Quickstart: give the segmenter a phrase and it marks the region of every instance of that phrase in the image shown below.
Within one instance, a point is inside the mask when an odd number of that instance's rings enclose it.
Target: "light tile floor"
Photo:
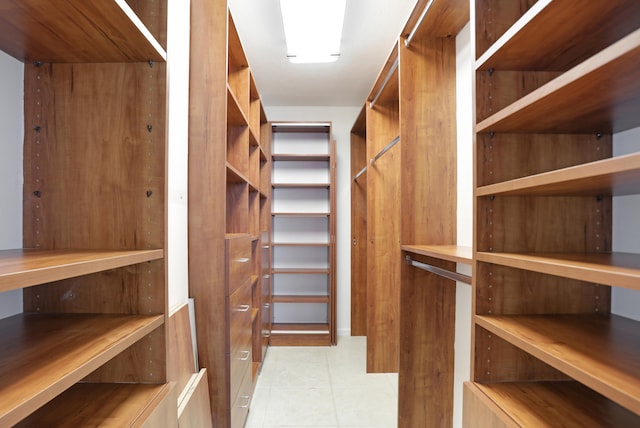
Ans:
[[[338,345],[333,347],[270,347],[259,377],[245,428],[315,427],[330,428],[397,428],[397,374],[366,374],[366,337],[338,337]]]

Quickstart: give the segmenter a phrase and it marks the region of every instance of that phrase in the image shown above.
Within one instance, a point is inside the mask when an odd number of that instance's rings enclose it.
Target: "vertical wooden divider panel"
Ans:
[[[228,304],[223,293],[219,291],[225,284],[225,203],[221,203],[220,195],[225,187],[226,176],[225,163],[226,147],[227,66],[226,61],[228,18],[227,4],[223,1],[192,0],[191,6],[190,101],[189,136],[189,272],[190,293],[194,300],[195,308],[199,364],[207,369],[210,394],[213,426],[230,427],[229,410],[231,406],[227,374],[229,361],[228,350],[228,328],[225,316]]]
[[[368,165],[366,149],[366,107],[363,107],[351,131],[351,232],[352,236],[351,249],[351,336],[367,336],[367,269],[366,264],[367,256],[366,252],[367,246],[367,179],[366,170],[357,179],[353,179]]]
[[[456,152],[457,148],[455,115],[456,51],[454,38],[425,37],[413,39],[409,47],[400,44],[400,96],[401,174],[402,244],[456,245]],[[402,263],[401,280],[399,375],[399,427],[409,428],[417,426],[449,427],[453,422],[454,344],[456,293],[455,282]],[[412,259],[455,272],[455,263],[411,254]]]
[[[397,285],[400,283],[400,193],[400,141],[374,163],[368,165],[367,178],[367,372],[398,372],[400,291]],[[386,146],[399,135],[399,118],[397,92],[397,75],[396,73],[386,88],[392,95],[389,100],[380,98],[374,106],[367,109],[367,158],[371,160]]]

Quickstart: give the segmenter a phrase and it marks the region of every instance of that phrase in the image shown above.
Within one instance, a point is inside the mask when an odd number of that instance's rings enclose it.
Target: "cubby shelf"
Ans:
[[[476,133],[493,132],[497,133],[526,132],[582,133],[618,132],[640,125],[640,81],[635,77],[640,70],[640,28],[556,78],[514,102],[476,125]]]
[[[479,187],[477,191],[477,196],[522,195],[591,195],[595,196],[602,195],[620,196],[624,195],[637,194],[640,187],[640,153],[626,155],[597,161],[558,170],[498,183]]]
[[[95,426],[96,420],[109,421],[115,421],[122,426],[139,426],[144,423],[148,409],[153,407],[167,396],[170,390],[170,385],[138,384],[78,383],[30,416],[15,427],[76,426]],[[104,403],[110,403],[106,407]]]
[[[276,161],[330,161],[330,154],[273,154],[273,160]]]
[[[164,253],[162,250],[109,251],[75,250],[51,250],[18,249],[0,251],[0,292],[32,286],[46,282],[50,282],[108,270],[162,258]]]
[[[160,315],[151,316],[92,314],[48,314],[24,313],[0,321],[0,335],[3,339],[3,345],[0,349],[0,359],[3,363],[0,370],[0,392],[3,398],[0,404],[0,424],[8,426],[16,423],[31,412],[88,375],[103,364],[145,336],[164,323],[164,317]]]
[[[582,383],[632,411],[640,410],[640,340],[640,323],[620,316],[586,315],[526,315],[476,316],[476,324],[499,336]]]
[[[509,426],[534,427],[547,426],[606,427],[610,428],[638,426],[640,422],[640,417],[576,382],[560,381],[548,381],[546,382],[503,382],[487,384],[466,384],[464,388],[469,388],[477,394],[484,394],[489,402],[489,406],[499,409],[502,418],[508,422]],[[559,412],[559,408],[564,410]]]
[[[295,183],[292,182],[288,183],[272,183],[272,187],[275,189],[280,188],[299,188],[303,189],[308,188],[329,188],[331,185],[328,183]]]
[[[272,300],[275,303],[320,303],[329,304],[329,296],[325,295],[273,295]]]

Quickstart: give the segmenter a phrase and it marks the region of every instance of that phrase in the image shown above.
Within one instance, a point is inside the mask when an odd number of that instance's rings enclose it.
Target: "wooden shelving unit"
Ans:
[[[8,2],[0,12],[0,49],[24,62],[24,131],[23,248],[0,251],[0,291],[23,289],[23,313],[0,320],[0,389],[3,399],[0,408],[0,426],[58,426],[78,424],[91,402],[92,424],[112,423],[121,426],[156,422],[158,426],[177,426],[177,411],[171,385],[167,384],[166,339],[167,307],[164,255],[165,240],[166,134],[166,2],[136,3],[109,1],[92,5],[78,0],[56,5],[34,1]],[[105,390],[120,397],[120,407],[104,400]]]
[[[197,0],[191,6],[192,34],[197,34],[191,45],[190,111],[189,208],[190,293],[195,299],[195,306],[199,359],[201,365],[207,368],[213,426],[228,427],[242,427],[247,416],[255,383],[269,342],[270,290],[271,217],[270,158],[270,135],[261,99],[238,33],[226,2],[207,2]]]
[[[335,309],[335,213],[334,203],[335,161],[335,143],[332,139],[331,123],[272,123],[273,136],[272,165],[273,211],[272,274],[274,279],[272,300],[273,306],[273,320],[270,343],[274,345],[330,345],[336,343]]]
[[[612,133],[640,126],[640,87],[637,83],[640,42],[640,8],[634,1],[588,3],[540,1],[512,7],[492,4],[489,0],[478,0],[473,4],[476,52],[476,127],[475,168],[476,180],[474,264],[474,332],[472,382],[465,385],[464,426],[634,426],[640,424],[640,387],[638,322],[611,314],[611,294],[613,286],[638,290],[640,259],[637,254],[612,252],[612,197],[638,194],[640,159],[636,153],[612,158]],[[558,25],[570,17],[572,25]]]

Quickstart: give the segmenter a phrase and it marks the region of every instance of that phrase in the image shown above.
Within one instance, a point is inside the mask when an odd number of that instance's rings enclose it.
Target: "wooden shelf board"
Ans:
[[[227,124],[233,126],[248,126],[248,120],[231,88],[227,84]]]
[[[622,406],[628,409],[640,410],[640,323],[620,316],[588,315],[575,315],[533,315],[475,316],[476,324],[497,335]]]
[[[250,141],[250,146],[255,147],[259,147],[259,140],[258,135],[259,135],[257,131],[251,127],[250,128],[250,138],[249,143]],[[261,159],[263,156],[262,151],[260,151]]]
[[[323,269],[319,268],[300,268],[296,269],[292,268],[273,268],[272,273],[275,274],[328,274],[330,273],[328,268]]]
[[[325,295],[272,295],[272,302],[277,303],[329,303],[329,296]]]
[[[479,58],[476,64],[476,69],[517,70],[529,71],[534,70],[566,70],[621,38],[636,28],[640,18],[640,11],[635,0],[624,0],[613,2],[606,0],[593,0],[586,3],[580,0],[565,0],[561,1],[541,0],[536,3]],[[570,21],[572,25],[565,25]]]
[[[272,122],[272,130],[275,134],[277,132],[298,133],[321,133],[328,134],[331,128],[329,122]]]
[[[626,409],[614,403],[577,382],[569,381],[544,381],[542,382],[504,382],[487,384],[477,383],[470,384],[472,388],[476,388],[478,392],[484,395],[518,426],[525,427],[557,427],[561,426],[598,427],[623,427],[640,426],[640,417]]]
[[[49,250],[17,249],[0,251],[0,292],[27,287],[49,282],[85,275],[153,260],[161,259],[164,253],[163,249],[149,250],[120,251],[68,250]]]
[[[626,155],[584,164],[500,183],[479,187],[476,192],[477,196],[498,195],[546,195],[550,196],[563,195],[603,195],[620,196],[640,193],[640,153]]]
[[[570,70],[518,100],[500,111],[477,124],[475,129],[477,133],[496,132],[506,133],[511,132],[602,133],[620,132],[640,125],[640,79],[635,78],[640,71],[640,28]]]
[[[472,251],[471,247],[451,245],[401,245],[401,250],[408,252],[436,258],[470,265],[472,262]]]
[[[278,246],[283,247],[328,247],[332,244],[328,243],[313,243],[309,242],[303,243],[283,243],[273,242],[272,245],[274,247]]]
[[[273,211],[272,216],[293,217],[329,217],[331,213],[315,213],[309,212],[305,213],[299,212],[274,212]]]
[[[87,383],[81,383],[73,386],[68,390],[31,415],[15,427],[80,426],[134,426],[144,420],[145,412],[166,394],[171,385],[165,384],[117,384],[103,383],[99,384]]]
[[[232,165],[228,163],[226,164],[227,174],[227,183],[248,184],[248,182],[247,178]]]
[[[330,183],[272,183],[272,188],[326,188],[330,188]]]
[[[0,49],[22,61],[63,62],[145,62],[149,60],[166,62],[166,52],[124,0],[89,2],[82,0],[68,0],[64,8],[55,2],[45,2],[37,0],[10,0],[3,2],[0,18]]]
[[[558,276],[601,284],[623,287],[640,291],[640,255],[636,254],[615,252],[611,253],[501,253],[479,252],[475,255],[478,261],[491,263]]]
[[[0,367],[0,394],[3,398],[0,402],[0,425],[9,426],[17,422],[92,372],[113,357],[163,324],[164,319],[163,315],[148,316],[126,315],[80,314],[47,314],[23,313],[0,321],[0,335],[3,339],[3,345],[0,349],[0,359],[3,363]]]
[[[272,334],[294,333],[307,334],[311,333],[314,334],[328,334],[329,330],[329,325],[326,323],[272,323]]]
[[[330,161],[330,154],[272,154],[272,159],[275,161]]]

